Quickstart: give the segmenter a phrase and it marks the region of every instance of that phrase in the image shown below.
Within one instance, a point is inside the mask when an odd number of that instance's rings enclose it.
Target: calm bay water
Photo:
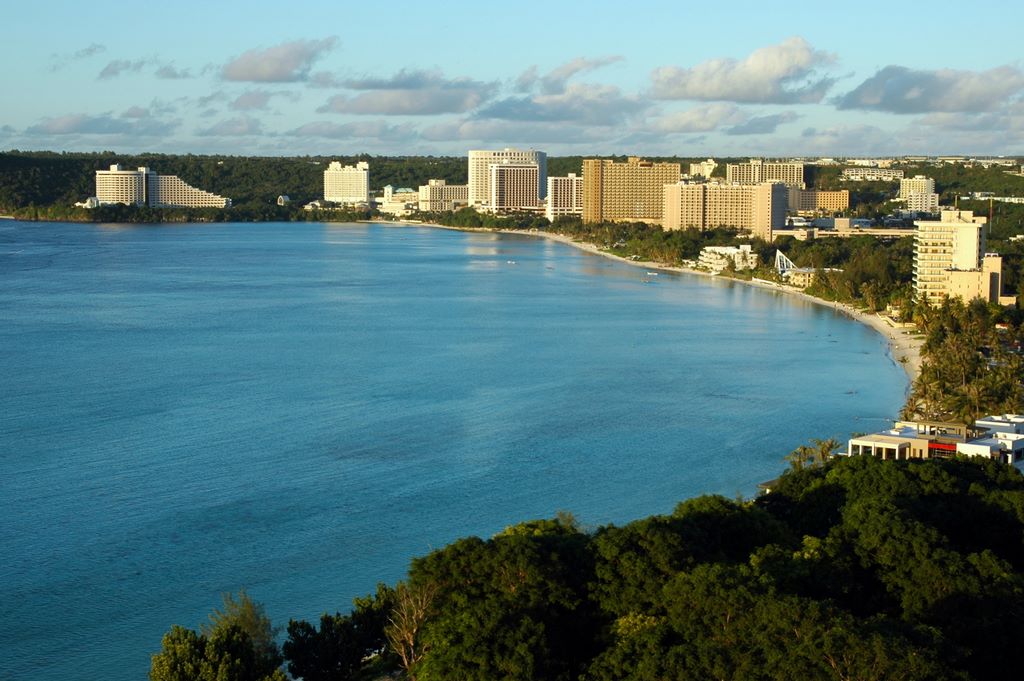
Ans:
[[[568,509],[590,526],[669,511],[681,499],[704,493],[753,495],[756,484],[780,473],[783,455],[811,437],[839,437],[883,425],[902,404],[907,378],[888,356],[883,338],[829,309],[738,284],[665,274],[653,278],[636,268],[537,238],[370,225],[278,224],[104,226],[0,221],[0,616],[0,679],[142,679],[170,624],[197,626],[224,593],[245,586],[278,623],[348,608],[352,597],[402,577],[410,559],[468,534],[489,535],[510,524]]]

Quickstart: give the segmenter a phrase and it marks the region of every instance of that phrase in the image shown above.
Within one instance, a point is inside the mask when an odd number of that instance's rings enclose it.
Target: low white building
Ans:
[[[403,217],[408,215],[417,210],[419,202],[419,192],[409,188],[402,188],[394,189],[391,184],[384,187],[382,198],[377,203],[377,209],[382,213],[393,215],[397,217]]]
[[[692,177],[699,176],[709,180],[718,164],[714,160],[709,158],[705,161],[698,163],[691,163],[689,166],[689,175]]]
[[[992,415],[976,420],[975,425],[979,428],[983,428],[990,432],[1024,434],[1024,415],[1012,414],[1006,414],[1002,415]]]
[[[702,249],[698,261],[698,267],[706,269],[716,275],[726,269],[732,264],[734,269],[738,271],[754,269],[758,263],[758,255],[752,251],[752,246],[748,244],[743,244],[737,247],[733,246],[710,246]]]
[[[469,193],[468,185],[450,185],[443,179],[429,179],[427,184],[418,187],[418,210],[422,212],[453,211],[468,205]]]

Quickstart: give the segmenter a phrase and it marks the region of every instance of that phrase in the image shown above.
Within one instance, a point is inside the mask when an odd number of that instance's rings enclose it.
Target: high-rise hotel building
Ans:
[[[540,169],[536,163],[516,163],[506,161],[499,163],[494,163],[489,165],[489,196],[485,206],[492,212],[504,212],[537,209],[540,205],[539,178]]]
[[[571,215],[582,215],[583,209],[583,177],[573,174],[563,177],[549,177],[547,183],[547,197],[545,215],[549,221],[553,221],[560,216]]]
[[[324,172],[324,201],[345,204],[368,204],[370,199],[369,184],[369,164],[365,162],[359,162],[354,166],[343,166],[340,162],[332,161]]]
[[[610,160],[584,159],[583,164],[583,222],[619,221],[638,221],[661,224],[663,207],[663,190],[665,185],[678,183],[681,176],[681,167],[679,163],[652,162],[631,156],[625,163]]]
[[[935,184],[934,179],[920,175],[910,178],[900,179],[899,198],[905,200],[915,194],[931,194],[935,193]]]
[[[726,168],[726,181],[731,184],[759,184],[763,182],[781,182],[788,186],[801,189],[805,188],[804,171],[804,164],[800,162],[766,162],[760,159],[751,159],[748,163],[728,164]]]
[[[231,206],[230,199],[190,186],[175,175],[160,175],[145,167],[140,167],[136,170],[127,170],[115,164],[108,170],[96,170],[96,196],[98,204],[121,204],[141,206],[163,207],[200,208],[206,207],[223,208]]]
[[[491,190],[490,183],[491,175],[490,166],[503,163],[516,164],[535,164],[538,168],[538,184],[537,191],[540,198],[545,196],[547,172],[547,158],[545,152],[506,148],[502,150],[469,150],[468,155],[468,176],[469,206],[478,206],[487,204],[491,197]]]
[[[748,231],[754,236],[771,241],[773,230],[783,228],[786,220],[787,188],[783,183],[767,182],[755,185],[733,185],[713,183],[680,183],[664,185],[663,229],[667,230],[690,229],[704,230],[722,227]]]
[[[940,304],[945,297],[959,297],[966,301],[979,297],[991,302],[999,302],[1001,290],[1001,259],[998,255],[985,253],[986,237],[985,233],[986,217],[974,216],[972,211],[943,210],[938,221],[915,221],[914,289],[917,297],[933,305]]]

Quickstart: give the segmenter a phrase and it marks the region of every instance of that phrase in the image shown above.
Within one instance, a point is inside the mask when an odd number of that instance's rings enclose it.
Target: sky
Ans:
[[[5,2],[0,58],[0,149],[259,155],[464,155],[468,149],[515,147],[541,149],[552,155],[749,156],[1024,155],[1024,4],[1018,0],[822,3],[608,1],[432,2],[250,2],[179,0],[173,3],[71,2]]]

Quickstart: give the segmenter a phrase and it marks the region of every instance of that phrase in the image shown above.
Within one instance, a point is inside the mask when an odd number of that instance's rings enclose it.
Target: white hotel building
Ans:
[[[470,206],[480,206],[488,203],[491,198],[491,189],[490,185],[491,173],[490,169],[492,165],[505,163],[526,165],[535,164],[538,169],[537,193],[539,198],[545,198],[547,172],[546,153],[538,151],[506,148],[502,150],[469,150],[468,155],[468,200]]]
[[[418,210],[422,212],[451,211],[468,204],[468,185],[448,185],[444,179],[430,179],[426,185],[418,186]]]
[[[324,172],[324,201],[342,204],[368,204],[370,200],[369,183],[369,164],[365,162],[359,162],[354,166],[343,166],[340,162],[332,161]]]
[[[547,182],[547,199],[545,215],[549,221],[554,221],[557,217],[565,215],[575,215],[582,216],[583,210],[583,178],[574,174],[570,174],[565,177],[548,177]]]
[[[111,204],[121,204],[141,206],[146,205],[153,207],[212,208],[225,208],[231,206],[231,200],[209,192],[192,187],[174,175],[160,175],[145,167],[140,167],[136,170],[127,170],[115,164],[108,170],[96,170],[96,197],[98,205]]]

